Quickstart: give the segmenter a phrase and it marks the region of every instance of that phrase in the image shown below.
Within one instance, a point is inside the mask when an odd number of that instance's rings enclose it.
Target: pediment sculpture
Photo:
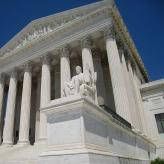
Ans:
[[[92,71],[91,70],[88,65],[86,68],[82,73],[82,68],[80,66],[76,66],[76,75],[72,77],[71,81],[69,82],[65,82],[64,89],[64,96],[67,97],[71,95],[81,94],[79,95],[86,97],[95,101],[96,91],[96,87],[97,73]]]

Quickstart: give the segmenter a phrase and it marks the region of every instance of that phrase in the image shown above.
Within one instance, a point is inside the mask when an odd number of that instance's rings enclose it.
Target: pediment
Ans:
[[[7,43],[0,49],[0,63],[5,65],[4,63],[8,61],[12,61],[10,57],[18,57],[17,55],[23,54],[26,53],[26,50],[31,50],[33,46],[34,47],[46,42],[46,39],[49,40],[56,37],[56,38],[61,37],[65,37],[65,33],[69,31],[73,32],[78,28],[82,28],[84,27],[80,25],[85,25],[83,26],[91,25],[86,23],[87,22],[95,23],[95,19],[97,22],[98,16],[100,20],[101,19],[104,19],[109,16],[104,13],[109,13],[110,8],[115,10],[111,10],[111,14],[112,18],[115,22],[115,23],[118,27],[118,30],[121,35],[123,39],[128,45],[132,52],[132,56],[134,57],[145,77],[148,79],[147,71],[146,71],[143,63],[131,38],[125,25],[119,13],[119,12],[114,4],[114,0],[104,0],[99,2],[84,6],[73,9],[59,13],[48,16],[32,21]],[[104,17],[100,17],[98,15],[102,15]]]
[[[7,56],[9,55],[7,54],[13,53],[23,47],[29,43],[30,43],[37,40],[39,38],[43,37],[48,34],[58,29],[59,28],[63,27],[67,24],[79,19],[83,18],[85,15],[89,14],[102,7],[104,7],[108,2],[108,6],[112,1],[102,1],[96,3],[80,7],[70,10],[55,14],[45,17],[35,20],[31,22],[14,37],[5,45],[0,49],[0,57]]]

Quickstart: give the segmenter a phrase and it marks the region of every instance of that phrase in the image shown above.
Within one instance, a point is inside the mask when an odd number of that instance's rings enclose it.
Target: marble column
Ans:
[[[131,123],[131,118],[129,108],[128,96],[126,90],[125,83],[123,77],[123,76],[120,59],[118,50],[114,34],[112,29],[110,29],[104,32],[106,41],[106,47],[108,60],[110,73],[111,77],[112,84],[114,97],[116,109],[116,112],[122,117],[126,120]]]
[[[142,131],[143,135],[147,135],[148,134],[147,129],[147,127],[145,119],[145,114],[143,110],[143,106],[142,99],[140,91],[140,88],[137,82],[137,74],[135,70],[132,72],[134,72],[133,75],[134,73],[133,78],[134,84],[136,97],[138,108],[139,113],[141,120],[142,127]]]
[[[50,64],[50,60],[48,56],[43,56],[42,59],[42,66],[41,81],[41,92],[40,103],[40,107],[45,107],[50,100],[51,98],[49,97],[51,97],[50,93],[51,89],[51,79]]]
[[[93,74],[95,73],[94,68],[93,58],[91,48],[91,43],[92,45],[90,37],[87,36],[81,39],[82,55],[82,60],[83,72],[85,73],[86,70],[88,70],[88,67],[90,69],[92,74]],[[98,104],[97,94],[97,90],[96,89],[95,103]]]
[[[22,98],[21,107],[20,124],[19,135],[19,139],[18,143],[21,144],[29,144],[29,135],[30,117],[31,101],[31,95],[32,79],[31,66],[28,64],[26,64],[24,69],[24,76],[23,85]]]
[[[127,53],[124,52],[126,51],[122,48],[119,48],[119,51],[122,63],[122,69],[124,77],[126,88],[128,96],[129,103],[131,116],[132,120],[131,124],[133,125],[131,126],[137,130],[139,130],[140,127],[137,115],[136,106],[134,98],[132,86],[129,76],[128,68],[127,63],[129,62],[127,61],[126,63],[125,56],[127,60],[128,60],[128,56],[129,57]]]
[[[143,100],[144,112],[146,117],[145,118],[146,124],[147,122],[148,137],[152,139],[152,141],[155,141],[159,136],[159,134],[157,125],[155,116],[153,112],[152,111],[151,106],[152,108],[151,104],[151,100],[149,98],[147,99],[148,98],[143,98],[142,102]]]
[[[3,137],[3,144],[6,145],[12,145],[13,143],[13,131],[14,125],[15,109],[16,100],[17,86],[17,73],[14,71],[13,71],[10,76],[10,80],[9,87],[7,103],[6,112],[4,128]]]
[[[127,63],[128,67],[128,73],[129,77],[128,75],[130,81],[132,93],[133,97],[132,95],[131,100],[133,100],[134,106],[133,104],[133,108],[135,112],[135,118],[137,121],[135,127],[137,131],[140,130],[138,131],[142,131],[142,124],[138,108],[137,98],[135,90],[134,77],[134,76],[130,60],[128,59]]]
[[[82,59],[83,71],[86,72],[84,71],[88,69],[88,66],[91,70],[93,74],[94,73],[94,69],[93,58],[91,48],[91,41],[89,37],[84,37],[84,39],[83,37],[81,41],[82,53]]]
[[[63,93],[64,88],[64,84],[65,82],[69,82],[71,80],[71,76],[70,61],[70,54],[68,46],[66,46],[62,48],[60,54],[61,52],[60,57],[60,73],[61,77],[60,75],[61,80],[60,78],[61,82],[61,97],[64,97],[64,91]]]
[[[50,61],[48,56],[43,56],[42,59],[42,65],[41,82],[41,89],[40,106],[41,108],[46,106],[50,101],[51,97],[50,90],[51,92],[51,78],[50,65]],[[46,141],[47,137],[47,120],[46,115],[41,112],[40,113],[40,117],[39,134],[39,141]]]
[[[4,76],[2,75],[0,75],[0,143],[1,145],[2,137],[1,139],[2,135],[2,127],[3,129],[2,124],[2,113],[3,101],[4,97],[3,99],[4,93]]]
[[[98,104],[100,105],[104,105],[105,101],[104,103],[105,99],[105,86],[103,72],[101,58],[102,53],[99,49],[94,49],[93,52],[94,59],[93,57],[94,65],[94,70],[97,74],[97,80],[96,84],[97,92],[97,96]]]
[[[152,130],[154,132],[156,128],[155,127],[152,123],[151,115],[150,108],[150,103],[148,99],[144,99],[143,97],[142,101],[144,109],[143,107],[143,109],[146,117],[145,118],[146,124],[147,122],[148,132],[148,137],[153,138],[152,133],[153,135]]]

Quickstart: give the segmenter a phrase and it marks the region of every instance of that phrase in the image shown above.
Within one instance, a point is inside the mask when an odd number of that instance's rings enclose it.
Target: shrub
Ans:
[[[156,160],[151,161],[151,164],[164,164],[164,159],[158,158],[154,159]]]

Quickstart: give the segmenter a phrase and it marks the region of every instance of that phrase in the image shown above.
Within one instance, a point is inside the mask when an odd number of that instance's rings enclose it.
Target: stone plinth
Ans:
[[[40,155],[39,164],[47,164],[56,163],[61,164],[72,163],[70,164],[78,163],[89,164],[93,163],[116,164],[120,164],[122,161],[126,163],[133,164],[136,160],[139,163],[148,164],[150,156],[154,156],[154,145],[147,140],[133,132],[127,128],[114,123],[113,119],[110,114],[106,112],[101,108],[85,98],[78,95],[72,96],[55,100],[50,102],[47,107],[40,109],[47,117],[48,146],[48,150],[44,152]]]

